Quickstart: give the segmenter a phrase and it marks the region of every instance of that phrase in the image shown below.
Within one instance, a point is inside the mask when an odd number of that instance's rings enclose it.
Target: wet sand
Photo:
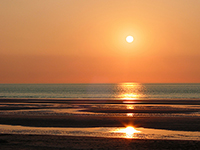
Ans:
[[[0,99],[0,124],[16,125],[42,127],[123,127],[127,125],[132,125],[136,127],[152,128],[159,129],[164,129],[184,131],[200,131],[199,125],[200,123],[200,100],[132,100],[130,104],[130,100],[92,100],[68,99],[66,100],[60,99]],[[132,114],[132,118],[127,116],[128,112]],[[73,111],[78,111],[76,112],[70,112]]]
[[[200,126],[200,118],[195,117],[191,118],[173,117],[175,118],[167,117],[139,117],[135,118],[125,117],[109,117],[87,116],[55,116],[28,116],[30,117],[24,116],[11,116],[8,115],[4,116],[0,116],[0,124],[19,125],[25,126],[40,127],[123,127],[129,125],[131,125],[135,127],[143,127],[147,128],[164,129],[172,130],[185,131],[200,131],[199,124]]]
[[[110,150],[131,150],[135,149],[140,150],[148,150],[152,149],[153,150],[170,149],[193,150],[195,150],[200,149],[200,141],[192,141],[170,140],[148,140],[126,139],[120,139],[104,138],[82,137],[61,136],[39,135],[15,135],[1,134],[0,137],[0,148],[4,150],[14,150],[12,149],[19,150],[53,150],[87,150],[105,150],[103,149]]]
[[[138,127],[184,131],[200,131],[199,125],[200,123],[200,115],[199,117],[200,109],[200,100],[168,100],[164,101],[158,100],[140,100],[136,101],[122,100],[79,100],[67,100],[45,99],[0,99],[0,124],[17,125],[35,127],[115,127],[123,127],[130,125]],[[0,134],[0,147],[3,149],[51,149],[127,149],[200,149],[200,141],[163,140],[152,140],[120,139],[84,137],[79,137],[44,135],[30,135]],[[128,113],[133,113],[132,117],[125,116]],[[70,112],[66,110],[76,110],[78,112]]]

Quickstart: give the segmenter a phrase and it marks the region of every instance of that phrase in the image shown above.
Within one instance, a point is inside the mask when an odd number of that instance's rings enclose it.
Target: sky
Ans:
[[[200,5],[200,0],[127,0],[36,0],[32,1],[22,0],[0,0],[0,83],[116,83],[127,82],[150,83],[200,83]],[[128,35],[134,36],[134,40],[131,44],[125,40]]]

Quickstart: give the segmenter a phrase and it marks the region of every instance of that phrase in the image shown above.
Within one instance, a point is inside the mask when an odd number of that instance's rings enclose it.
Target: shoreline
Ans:
[[[56,103],[75,104],[164,104],[179,105],[177,104],[184,105],[199,105],[200,103],[200,99],[198,98],[190,98],[192,99],[186,98],[145,98],[138,98],[140,99],[134,98],[130,98],[132,99],[126,98],[85,98],[0,98],[0,103],[9,103],[7,102],[19,103],[23,102],[30,103]]]

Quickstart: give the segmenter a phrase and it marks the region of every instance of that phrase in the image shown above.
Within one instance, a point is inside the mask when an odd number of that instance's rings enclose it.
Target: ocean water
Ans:
[[[200,83],[190,84],[151,84],[129,83],[120,83],[118,84],[0,84],[0,98],[93,98],[122,99],[149,99],[153,98],[158,99],[156,98],[167,99],[200,99]]]

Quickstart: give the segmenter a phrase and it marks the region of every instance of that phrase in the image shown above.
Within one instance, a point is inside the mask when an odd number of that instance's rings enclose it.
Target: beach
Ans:
[[[127,100],[93,100],[67,99],[63,100],[55,99],[0,99],[0,124],[17,125],[37,127],[123,127],[126,125],[134,125],[134,127],[140,127],[162,129],[174,130],[187,131],[200,131],[199,125],[200,123],[200,117],[199,113],[200,109],[199,104],[200,104],[200,100],[136,100],[128,101],[128,103],[123,103]]]
[[[14,149],[19,150],[19,149],[28,150],[67,150],[113,150],[130,150],[134,149],[139,150],[150,150],[171,149],[192,150],[196,150],[200,148],[200,141],[192,141],[170,140],[147,140],[127,139],[107,138],[85,137],[78,137],[64,136],[36,135],[15,135],[1,134],[0,137],[0,143],[1,149],[6,150],[10,150]]]
[[[0,144],[3,149],[87,149],[196,149],[200,148],[200,130],[199,126],[200,122],[199,107],[200,100],[196,99],[186,100],[122,100],[115,99],[113,100],[99,99],[30,99],[19,99],[12,98],[8,99],[0,99],[0,121],[1,127]],[[105,131],[107,129],[118,128],[122,128],[128,126],[132,126],[137,129],[147,129],[154,133],[135,134],[133,137],[126,137]],[[166,131],[175,133],[168,135],[169,134],[164,135]],[[102,136],[100,131],[96,132],[96,129],[102,129]],[[192,132],[197,135],[188,137]],[[186,135],[184,134],[188,132],[190,134]]]

